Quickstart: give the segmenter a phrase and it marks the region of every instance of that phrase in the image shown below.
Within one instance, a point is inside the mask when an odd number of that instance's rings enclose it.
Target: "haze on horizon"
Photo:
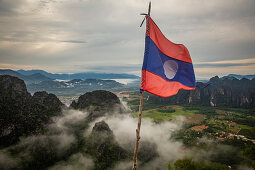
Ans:
[[[141,29],[139,26],[143,18],[139,14],[147,11],[149,0],[97,0],[4,0],[0,0],[0,69],[41,69],[51,72],[59,73],[94,72],[126,73],[139,75],[143,58],[145,25]],[[188,48],[193,61],[197,79],[207,78],[217,75],[221,76],[232,73],[241,74],[255,74],[255,36],[254,32],[255,24],[255,0],[215,0],[211,1],[201,0],[192,0],[188,1],[182,0],[152,0],[152,9],[151,16],[168,39],[175,43],[182,43]]]

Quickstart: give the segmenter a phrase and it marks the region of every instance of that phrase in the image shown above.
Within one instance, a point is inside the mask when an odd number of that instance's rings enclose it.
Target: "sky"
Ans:
[[[139,14],[147,11],[149,1],[145,0],[0,0],[0,69],[42,69],[54,73],[98,72],[117,73],[126,73],[140,75],[141,66],[143,61],[145,33],[145,24],[140,28],[140,24],[144,17]],[[255,74],[255,0],[152,0],[151,16],[166,37],[174,43],[183,44],[188,48],[194,65],[195,74],[197,79],[206,79],[216,75],[223,76],[231,73],[240,74]]]

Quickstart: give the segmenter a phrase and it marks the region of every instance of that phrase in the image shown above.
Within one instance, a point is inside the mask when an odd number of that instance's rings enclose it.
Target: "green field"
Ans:
[[[222,152],[219,157],[214,157],[212,162],[219,163],[223,165],[228,165],[232,164],[233,169],[237,169],[238,165],[243,162],[247,162],[250,168],[255,169],[255,109],[251,108],[247,109],[243,108],[219,107],[214,107],[202,105],[174,105],[162,99],[154,100],[145,96],[144,99],[142,116],[146,119],[150,119],[157,123],[174,120],[176,117],[181,116],[185,117],[182,128],[172,134],[171,139],[182,142],[185,148],[195,148],[199,151],[204,150],[205,152],[208,148],[215,149],[219,146],[230,146],[234,148],[231,152]],[[139,98],[139,92],[130,92],[130,97],[125,99],[134,116],[137,117],[138,113],[140,99]],[[200,139],[207,139],[211,142],[207,143]],[[217,169],[223,169],[218,167]]]
[[[157,122],[165,120],[171,120],[176,117],[179,116],[191,117],[192,116],[198,111],[194,110],[184,110],[183,107],[179,106],[165,106],[167,107],[159,108],[158,108],[146,110],[142,112],[142,116],[145,118],[149,118],[152,119]],[[135,112],[133,113],[137,118],[138,113],[139,112]],[[170,108],[172,109],[169,109]]]

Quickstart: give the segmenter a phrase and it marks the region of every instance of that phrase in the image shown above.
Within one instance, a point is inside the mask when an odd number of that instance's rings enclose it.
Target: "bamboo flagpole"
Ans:
[[[139,143],[140,137],[140,129],[141,125],[142,113],[143,99],[144,95],[144,91],[141,92],[140,101],[139,111],[138,118],[138,122],[136,132],[136,144],[134,149],[133,164],[133,169],[131,170],[136,170],[137,164],[137,155]]]
[[[140,130],[141,124],[142,114],[143,102],[144,92],[142,89],[140,99],[139,111],[138,118],[138,122],[136,132],[136,141],[134,150],[133,161],[133,166],[132,170],[136,170],[137,166],[137,156],[139,143],[140,137]],[[147,15],[150,15],[151,7],[151,1],[149,4],[148,13]],[[141,27],[144,21],[145,20],[143,20],[140,26]]]

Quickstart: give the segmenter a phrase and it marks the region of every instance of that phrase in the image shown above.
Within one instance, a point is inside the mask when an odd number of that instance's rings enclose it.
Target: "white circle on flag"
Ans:
[[[165,61],[165,62],[163,66],[164,70],[164,73],[168,79],[173,79],[175,76],[178,70],[178,66],[177,62],[176,62],[173,60],[169,60]]]

